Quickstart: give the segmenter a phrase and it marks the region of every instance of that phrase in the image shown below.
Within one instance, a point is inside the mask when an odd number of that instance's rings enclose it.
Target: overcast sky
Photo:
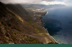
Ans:
[[[21,4],[25,3],[34,4],[40,4],[51,5],[58,4],[71,5],[72,4],[72,0],[0,0],[1,2],[8,3],[17,3]]]

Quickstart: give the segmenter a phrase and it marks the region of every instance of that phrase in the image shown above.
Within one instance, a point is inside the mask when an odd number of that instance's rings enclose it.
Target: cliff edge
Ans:
[[[49,35],[46,30],[42,27],[41,23],[39,23],[38,24],[39,18],[40,17],[32,15],[32,13],[27,12],[23,7],[18,4],[19,5],[11,5],[13,4],[6,5],[0,2],[0,44],[56,44],[56,43]],[[38,20],[34,20],[34,18],[38,19]]]

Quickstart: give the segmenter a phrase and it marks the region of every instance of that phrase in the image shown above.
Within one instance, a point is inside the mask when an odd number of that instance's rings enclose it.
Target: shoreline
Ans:
[[[46,12],[45,15],[43,15],[41,16],[41,20],[40,18],[41,21],[42,23],[43,28],[47,31],[48,35],[57,43],[59,44],[48,32],[48,30],[44,28],[43,24],[42,18],[42,16],[44,16],[45,16],[48,12],[44,10]]]
[[[44,36],[44,38],[45,40],[43,41],[48,41],[43,43],[48,44],[59,44],[48,32],[44,27],[43,24],[44,22],[41,20],[48,12],[44,10],[38,10],[40,11],[34,10],[35,11],[31,10],[29,10],[33,12],[34,16],[38,16],[37,17],[37,18],[33,20],[36,20],[38,24],[40,24],[45,31],[47,36]],[[35,18],[36,17],[34,17],[34,18]]]

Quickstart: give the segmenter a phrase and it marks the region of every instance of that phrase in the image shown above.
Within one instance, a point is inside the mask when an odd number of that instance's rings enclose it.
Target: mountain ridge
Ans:
[[[33,19],[33,15],[31,15],[25,10],[23,9],[25,8],[23,8],[19,5],[10,5],[8,6],[0,2],[0,8],[1,12],[0,10],[1,15],[0,13],[1,18],[0,19],[1,19],[0,26],[0,33],[1,31],[0,38],[1,36],[0,41],[0,43],[5,43],[3,44],[7,43],[5,44],[9,43],[8,44],[14,43],[12,44],[41,44],[46,43],[44,44],[51,43],[55,44],[56,42],[52,39],[50,37],[47,33],[45,29],[43,29],[43,26],[42,28],[41,23],[39,24],[38,25],[36,21],[38,20],[34,21]],[[20,9],[21,7],[22,9]]]

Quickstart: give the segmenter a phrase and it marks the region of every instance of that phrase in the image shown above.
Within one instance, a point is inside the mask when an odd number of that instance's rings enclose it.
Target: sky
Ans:
[[[8,3],[15,3],[13,4],[17,3],[22,4],[27,4],[25,3],[30,4],[42,4],[49,5],[60,4],[72,6],[71,3],[72,5],[72,0],[0,0],[2,2],[7,4]]]

